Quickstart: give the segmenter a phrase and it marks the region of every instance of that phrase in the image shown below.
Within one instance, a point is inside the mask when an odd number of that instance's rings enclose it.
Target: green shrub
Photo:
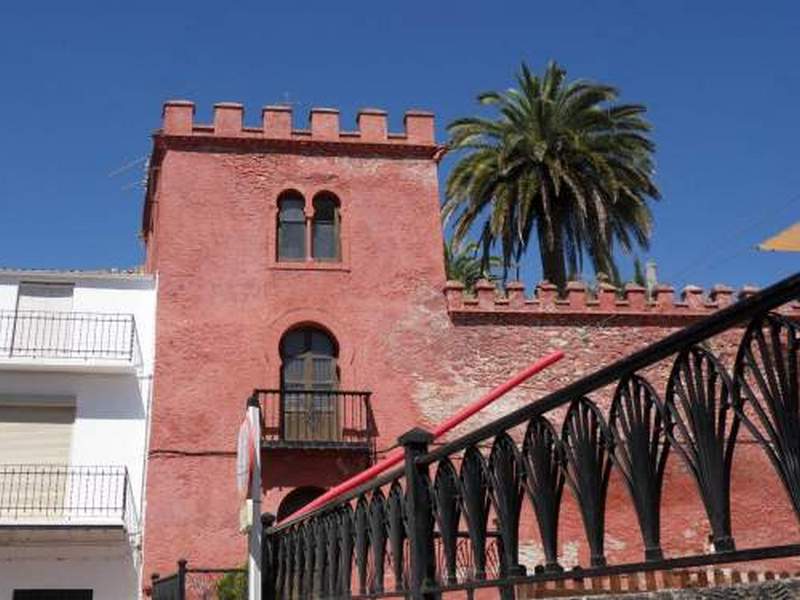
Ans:
[[[216,585],[217,596],[219,600],[246,600],[248,592],[248,576],[246,571],[244,572],[229,572],[219,579]]]

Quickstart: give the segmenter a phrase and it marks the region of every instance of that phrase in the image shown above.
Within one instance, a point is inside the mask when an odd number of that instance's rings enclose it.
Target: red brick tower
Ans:
[[[265,510],[277,512],[285,496],[296,489],[294,503],[362,468],[370,458],[364,423],[377,428],[377,449],[389,445],[419,417],[407,389],[413,361],[402,361],[404,330],[397,323],[427,322],[430,314],[446,316],[437,176],[437,152],[431,113],[406,112],[404,133],[388,133],[386,112],[361,110],[355,131],[340,131],[339,113],[330,109],[312,109],[309,130],[293,130],[291,109],[281,106],[264,108],[261,128],[243,127],[243,106],[229,103],[215,105],[213,126],[193,123],[193,103],[166,102],[162,129],[156,132],[143,224],[149,271],[158,273],[157,356],[147,486],[145,573],[170,571],[179,555],[198,565],[233,566],[244,561],[245,539],[237,533],[238,505],[234,473],[236,433],[252,388],[317,390],[321,393],[262,394],[267,421],[274,426],[264,452]],[[335,390],[371,391],[370,396],[334,394]]]
[[[265,511],[283,514],[366,465],[373,449],[384,450],[412,426],[430,427],[541,356],[557,349],[567,349],[568,357],[471,419],[462,431],[494,419],[734,302],[734,290],[721,286],[708,293],[689,285],[678,300],[669,286],[657,287],[649,299],[642,287],[631,285],[620,291],[602,283],[590,294],[583,282],[571,282],[560,299],[553,286],[543,281],[529,297],[517,281],[500,289],[483,281],[467,296],[459,283],[445,284],[437,184],[437,147],[430,113],[406,113],[405,134],[388,134],[385,112],[361,111],[356,132],[340,131],[337,111],[314,108],[309,130],[294,130],[289,108],[266,107],[261,128],[243,128],[243,108],[236,104],[217,104],[212,125],[194,124],[192,103],[172,101],[165,106],[163,128],[156,133],[144,219],[148,269],[158,274],[156,365],[146,496],[145,573],[172,571],[179,556],[201,566],[232,567],[244,562],[245,540],[237,531],[239,501],[234,476],[235,440],[247,398],[255,387],[271,391],[259,394],[267,427],[262,446]],[[751,444],[738,450],[734,466],[733,531],[749,543],[795,541],[796,521],[783,491],[756,477],[770,467],[762,451]],[[667,468],[662,515],[664,545],[679,554],[706,553],[709,529],[704,509],[686,468],[676,456]],[[607,554],[610,562],[640,560],[633,508],[619,475],[613,470],[607,498]],[[559,524],[563,565],[589,564],[577,503],[566,492]],[[521,555],[532,570],[541,550],[530,512],[522,515]],[[717,354],[730,370],[742,332],[732,330],[711,340]],[[670,367],[668,360],[648,371],[651,382],[664,391]],[[611,392],[593,397],[607,411]]]

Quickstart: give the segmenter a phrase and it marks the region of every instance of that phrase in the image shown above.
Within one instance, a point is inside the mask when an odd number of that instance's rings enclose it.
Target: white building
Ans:
[[[141,517],[153,364],[156,282],[152,276],[125,272],[77,272],[0,270],[0,600],[128,600],[139,596]]]

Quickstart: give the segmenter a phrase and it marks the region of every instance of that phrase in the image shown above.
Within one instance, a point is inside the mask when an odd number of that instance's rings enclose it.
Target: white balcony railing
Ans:
[[[141,361],[141,355],[134,316],[130,314],[116,314],[73,312],[28,311],[0,311],[0,359],[23,360],[58,360],[82,363],[95,361],[117,363],[138,367]]]
[[[120,525],[132,536],[139,532],[139,519],[127,470],[124,466],[73,466],[18,464],[0,465],[0,523],[7,525],[63,525],[67,526]]]

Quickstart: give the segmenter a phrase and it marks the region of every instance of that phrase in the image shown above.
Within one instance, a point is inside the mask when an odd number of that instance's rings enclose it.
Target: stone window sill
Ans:
[[[350,265],[344,262],[306,261],[276,261],[271,264],[270,268],[276,270],[299,271],[327,271],[350,272]]]

